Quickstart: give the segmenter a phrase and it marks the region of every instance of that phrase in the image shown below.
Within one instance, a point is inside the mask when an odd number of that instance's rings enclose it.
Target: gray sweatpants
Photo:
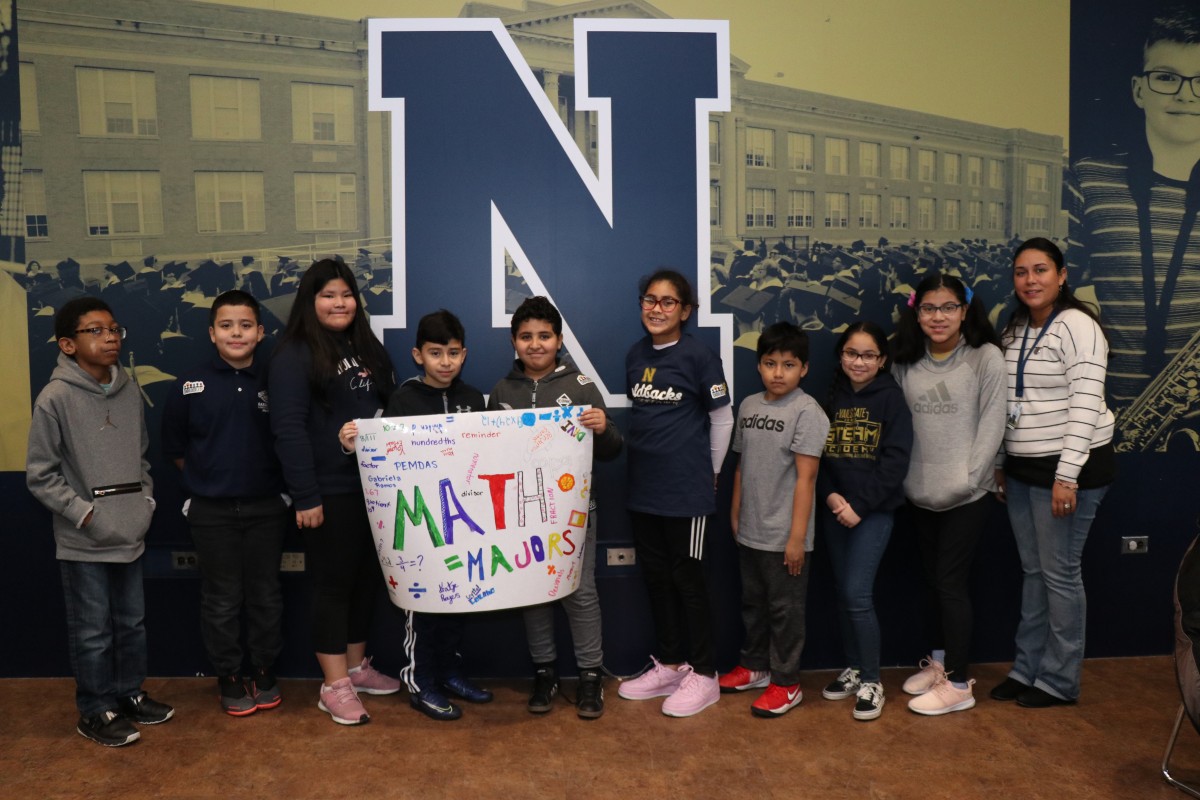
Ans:
[[[579,587],[573,593],[560,600],[524,608],[523,615],[530,652],[534,664],[554,663],[557,659],[554,618],[555,605],[561,605],[567,616],[574,645],[577,666],[581,668],[599,668],[603,663],[601,614],[595,580],[596,529],[596,509],[589,513]]]
[[[783,552],[764,551],[738,545],[742,589],[742,611],[745,633],[740,664],[747,669],[755,671],[770,670],[772,683],[782,686],[793,686],[800,682],[799,662],[805,641],[805,604],[812,552],[807,552],[800,574],[794,577],[788,574]]]

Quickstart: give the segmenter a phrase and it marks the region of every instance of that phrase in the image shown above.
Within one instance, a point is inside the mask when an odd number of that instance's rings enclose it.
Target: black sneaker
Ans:
[[[1004,681],[991,689],[988,695],[993,699],[998,701],[1005,702],[1016,700],[1021,694],[1032,687],[1011,677],[1007,677]]]
[[[162,723],[172,718],[174,714],[174,710],[171,706],[155,701],[143,691],[134,696],[119,699],[120,710],[130,721],[140,724],[152,725]]]
[[[559,682],[555,665],[551,664],[535,665],[534,686],[526,708],[532,713],[545,713],[551,710],[553,700],[559,689]]]
[[[862,682],[857,692],[857,699],[852,714],[856,720],[867,721],[876,719],[880,716],[885,702],[884,691],[880,682]]]
[[[89,717],[81,717],[77,725],[77,731],[82,735],[91,740],[107,747],[118,747],[127,745],[132,743],[140,738],[140,732],[124,717],[115,710],[107,710],[97,715]]]
[[[839,700],[855,696],[861,686],[860,671],[852,667],[848,667],[835,679],[823,689],[822,696],[828,700]]]
[[[604,696],[601,670],[592,668],[580,669],[577,701],[576,706],[578,716],[585,719],[596,719],[603,715],[604,707]]]

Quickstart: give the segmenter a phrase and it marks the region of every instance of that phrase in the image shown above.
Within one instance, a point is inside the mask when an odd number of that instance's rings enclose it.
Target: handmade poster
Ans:
[[[592,433],[579,423],[579,414],[589,406],[564,407],[360,420],[356,451],[366,504],[389,596],[400,607],[424,612],[457,613],[503,609],[552,601],[571,594],[579,585],[591,493]]]

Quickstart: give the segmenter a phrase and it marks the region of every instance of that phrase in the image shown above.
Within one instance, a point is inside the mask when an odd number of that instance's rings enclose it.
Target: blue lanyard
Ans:
[[[1023,335],[1017,366],[1016,379],[1016,397],[1019,401],[1023,397],[1024,387],[1024,369],[1028,359],[1025,353],[1029,329],[1028,323]],[[1030,357],[1037,348],[1039,342],[1048,329],[1058,313],[1056,308],[1049,316],[1036,337],[1030,350]]]

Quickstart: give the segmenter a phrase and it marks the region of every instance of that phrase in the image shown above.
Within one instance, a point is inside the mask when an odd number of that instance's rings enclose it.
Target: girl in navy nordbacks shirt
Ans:
[[[719,355],[682,331],[695,306],[695,295],[687,279],[676,270],[660,269],[640,284],[639,300],[647,336],[633,345],[626,357],[627,388],[633,405],[630,416],[627,502],[640,563],[648,587],[658,649],[650,671],[621,685],[619,695],[629,700],[667,696],[662,713],[678,717],[694,715],[719,700],[712,636],[711,607],[702,563],[706,517],[715,512],[716,478],[728,449],[734,417]]]
[[[307,555],[307,569],[313,584],[313,639],[324,678],[318,706],[340,724],[355,725],[370,720],[356,694],[390,694],[399,691],[399,681],[374,670],[365,656],[366,638],[381,579],[354,454],[344,452],[338,438],[340,427],[349,420],[378,416],[395,386],[393,366],[381,343],[375,338],[361,309],[361,298],[352,272],[340,261],[325,259],[314,263],[302,277],[283,338],[270,364],[271,425],[287,488],[293,499],[297,526],[303,533]]]

